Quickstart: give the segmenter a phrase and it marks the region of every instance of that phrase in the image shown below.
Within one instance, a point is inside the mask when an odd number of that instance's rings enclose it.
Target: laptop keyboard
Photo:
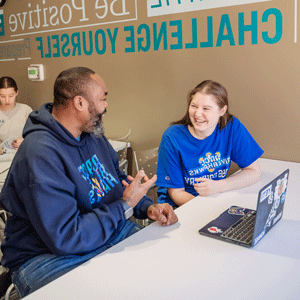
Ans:
[[[254,230],[254,227],[256,215],[256,211],[250,211],[238,221],[230,227],[223,233],[220,235],[223,237],[236,241],[248,244],[251,244]]]

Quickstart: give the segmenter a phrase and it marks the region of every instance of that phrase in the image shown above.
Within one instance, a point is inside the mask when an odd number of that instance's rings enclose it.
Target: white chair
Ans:
[[[21,299],[15,290],[14,284],[12,283],[9,287],[6,292],[5,297],[4,299],[7,300],[16,300]]]
[[[129,129],[129,132],[123,137],[114,140],[118,141],[122,141],[126,142],[126,147],[122,150],[118,151],[119,159],[119,167],[122,172],[127,175],[127,174],[131,173],[131,171],[129,167],[130,162],[129,159],[129,151],[130,145],[129,138],[131,131],[131,129]]]
[[[157,166],[158,152],[158,147],[154,148],[141,151],[134,151],[134,157],[137,174],[140,170],[144,170],[146,174],[149,178],[155,175],[156,173]]]
[[[122,137],[114,140],[120,141],[124,141],[128,143],[129,142],[129,138],[131,131],[131,129],[129,129],[129,132],[123,137]]]
[[[146,175],[150,178],[152,178],[156,173],[157,166],[158,152],[158,147],[150,149],[149,149],[142,151],[134,151],[134,158],[136,170],[137,174],[140,170],[144,170]],[[158,186],[154,185],[148,190],[147,195],[154,201],[152,202],[157,203],[157,187]],[[150,224],[149,220],[143,220],[142,226],[146,226]]]

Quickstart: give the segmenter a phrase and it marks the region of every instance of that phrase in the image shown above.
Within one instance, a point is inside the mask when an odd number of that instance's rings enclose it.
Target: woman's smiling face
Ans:
[[[216,96],[205,94],[206,93],[197,92],[193,97],[190,103],[189,108],[189,117],[193,126],[189,126],[189,130],[193,136],[199,139],[204,139],[211,135],[215,129],[219,121],[219,118],[224,115],[227,109],[226,104],[222,109],[218,106]]]

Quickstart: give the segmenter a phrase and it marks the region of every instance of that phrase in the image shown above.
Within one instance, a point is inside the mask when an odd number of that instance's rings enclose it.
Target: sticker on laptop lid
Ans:
[[[262,202],[268,197],[272,194],[272,185],[269,185],[268,187],[261,192],[260,200],[260,204]]]
[[[282,214],[282,210],[273,220],[273,226],[281,219],[283,212]]]
[[[224,232],[220,229],[214,226],[209,228],[208,227],[208,231],[211,233],[220,233]]]
[[[272,219],[273,221],[273,225],[280,219],[282,214],[279,213],[277,217],[276,218],[277,213],[277,209],[279,208],[281,202],[282,204],[285,200],[286,191],[287,185],[287,174],[285,174],[285,177],[277,181],[274,194],[274,201],[271,209],[266,222],[265,227],[271,227]]]
[[[255,238],[253,246],[254,246],[264,237],[266,232],[265,229]]]
[[[271,193],[268,198],[268,204],[272,204],[273,202],[273,193]]]
[[[286,193],[284,193],[281,198],[281,203],[284,203],[286,197]]]
[[[286,190],[287,186],[287,174],[285,174],[284,178],[278,180],[277,183],[276,188],[275,186],[275,190],[276,196],[277,194],[279,198]]]
[[[237,215],[241,216],[245,215],[245,211],[244,213],[245,208],[240,207],[236,206],[231,206],[228,211],[229,214],[233,215]]]

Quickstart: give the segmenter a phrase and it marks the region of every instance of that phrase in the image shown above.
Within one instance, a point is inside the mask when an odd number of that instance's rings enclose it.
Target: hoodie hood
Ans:
[[[77,147],[85,144],[85,138],[86,134],[84,132],[81,136],[81,141],[78,141],[66,128],[53,118],[52,113],[53,103],[47,103],[42,105],[40,109],[34,111],[30,114],[26,123],[24,127],[23,134],[24,138],[29,135],[33,132],[40,131],[46,131],[54,136],[62,142],[72,146],[76,146]]]

